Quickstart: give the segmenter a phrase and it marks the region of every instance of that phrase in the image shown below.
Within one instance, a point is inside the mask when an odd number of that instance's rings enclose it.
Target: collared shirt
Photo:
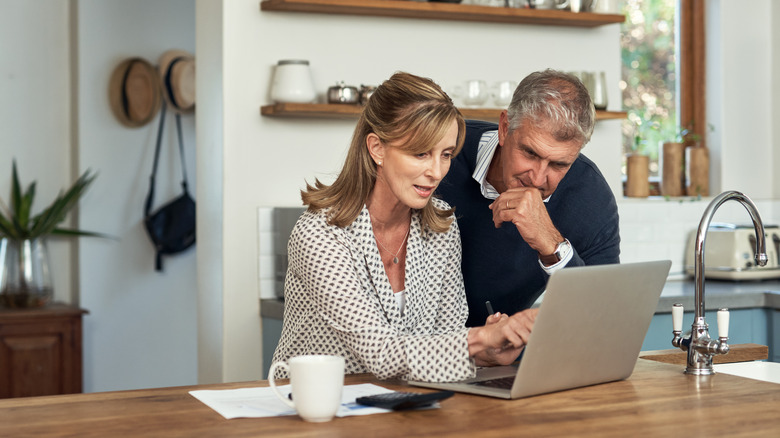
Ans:
[[[481,136],[478,147],[475,170],[472,175],[473,179],[479,183],[482,195],[487,199],[495,200],[499,195],[498,191],[487,181],[487,173],[498,146],[498,130],[487,131]],[[539,264],[545,272],[549,275],[558,270],[563,268],[573,258],[573,250],[567,253],[562,260],[550,266],[545,266],[539,259]],[[546,204],[552,195],[543,200]]]

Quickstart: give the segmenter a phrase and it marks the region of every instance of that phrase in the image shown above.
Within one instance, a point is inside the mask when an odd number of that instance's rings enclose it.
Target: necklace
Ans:
[[[393,255],[393,260],[392,260],[394,264],[398,264],[399,262],[398,254],[400,253],[406,243],[410,231],[411,223],[402,241],[401,245],[397,251],[393,253],[385,247],[379,239],[375,233],[375,239],[382,249],[383,249],[389,254]]]

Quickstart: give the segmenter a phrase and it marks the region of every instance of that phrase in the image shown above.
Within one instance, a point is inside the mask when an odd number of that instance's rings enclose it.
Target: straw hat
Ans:
[[[185,51],[179,50],[170,50],[163,53],[159,59],[158,65],[163,96],[170,108],[179,113],[188,113],[194,111],[195,101],[195,60],[193,55]]]
[[[159,78],[153,65],[143,58],[133,57],[123,60],[114,70],[109,81],[109,98],[112,111],[121,123],[130,127],[140,127],[151,121],[156,115],[161,105]]]

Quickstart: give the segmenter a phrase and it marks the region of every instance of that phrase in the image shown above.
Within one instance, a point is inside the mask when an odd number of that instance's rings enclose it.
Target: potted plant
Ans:
[[[74,237],[79,236],[101,236],[96,233],[72,229],[60,228],[59,225],[78,202],[96,176],[88,170],[65,192],[61,192],[55,200],[39,214],[32,216],[32,206],[36,192],[36,183],[32,182],[24,192],[20,183],[15,161],[12,166],[12,182],[9,206],[0,196],[0,305],[13,308],[40,307],[49,303],[53,295],[46,240],[50,236]]]

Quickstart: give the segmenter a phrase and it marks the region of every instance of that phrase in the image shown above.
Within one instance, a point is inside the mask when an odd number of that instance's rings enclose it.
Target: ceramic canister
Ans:
[[[316,98],[316,94],[307,60],[280,60],[277,64],[274,74],[271,91],[271,99],[277,103],[309,103],[314,102]]]

